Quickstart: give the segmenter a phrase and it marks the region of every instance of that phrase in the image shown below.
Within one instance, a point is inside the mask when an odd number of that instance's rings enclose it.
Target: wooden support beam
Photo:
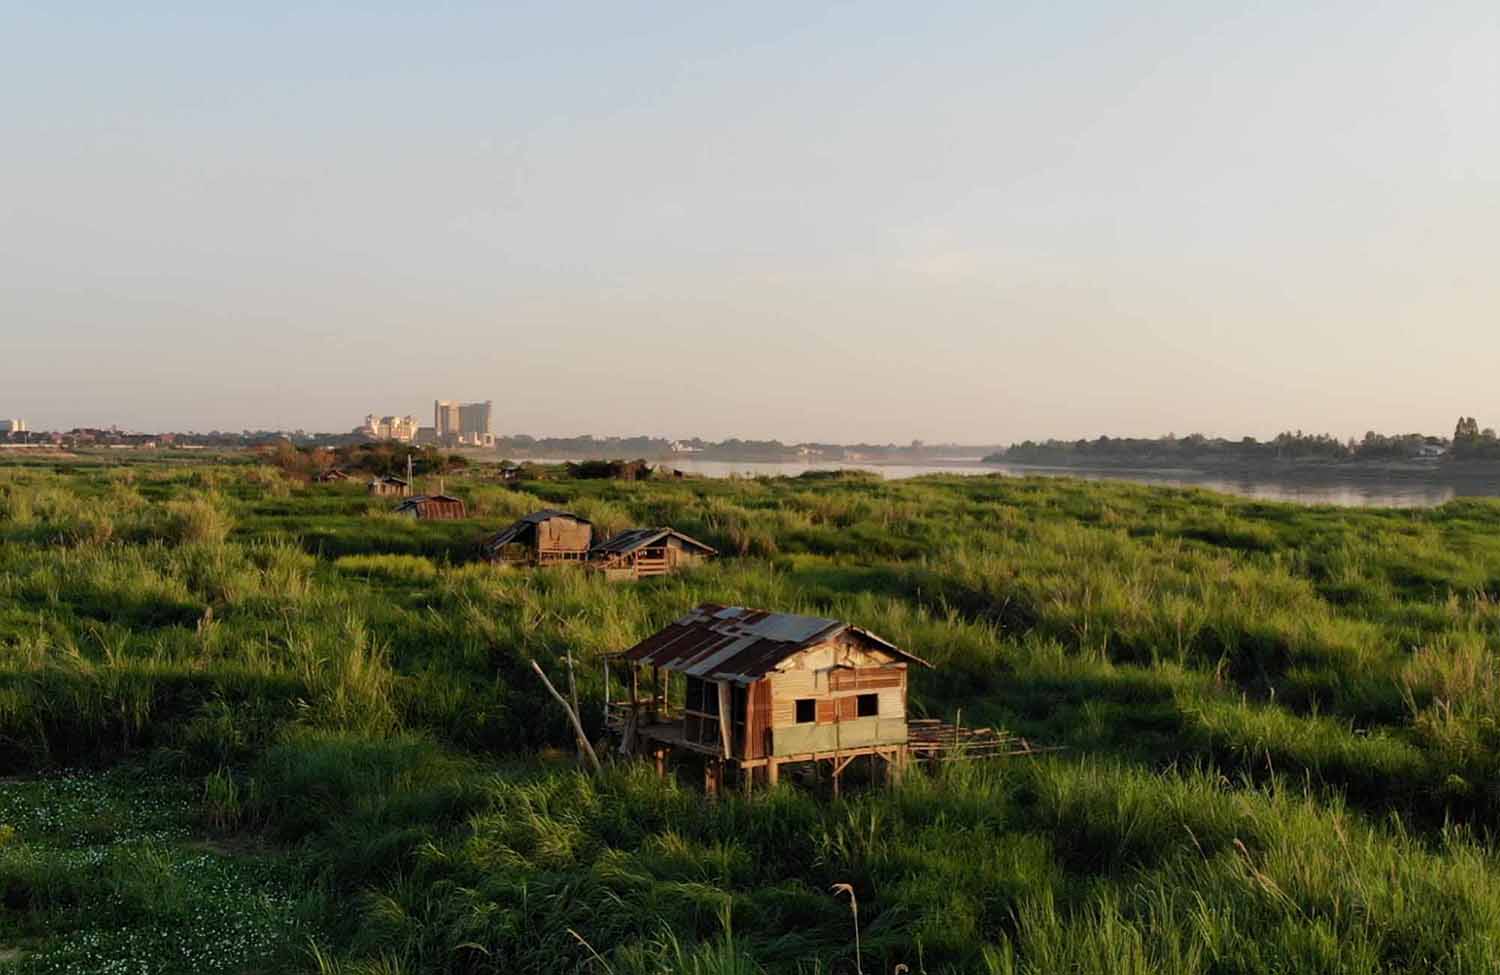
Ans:
[[[766,765],[766,777],[767,785],[773,788],[778,784],[779,778],[779,761],[773,758],[768,761]]]
[[[730,728],[732,700],[730,685],[725,681],[716,682],[718,690],[720,735],[723,755],[727,758],[732,755],[732,738]]]

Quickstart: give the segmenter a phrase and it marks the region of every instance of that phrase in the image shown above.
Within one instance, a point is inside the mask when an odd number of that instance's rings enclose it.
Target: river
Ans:
[[[1323,505],[1401,508],[1436,506],[1460,496],[1500,497],[1500,479],[1475,477],[1452,481],[1368,477],[1332,478],[1310,482],[1259,475],[1231,475],[1180,470],[1081,470],[984,463],[968,459],[923,464],[822,462],[735,462],[679,458],[664,462],[664,466],[708,477],[796,476],[812,470],[867,470],[892,480],[932,474],[1073,477],[1091,480],[1119,480],[1158,485],[1201,488],[1256,499]]]

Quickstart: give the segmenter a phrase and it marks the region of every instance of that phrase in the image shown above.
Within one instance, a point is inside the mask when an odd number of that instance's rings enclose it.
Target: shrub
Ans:
[[[163,507],[159,537],[172,544],[221,544],[227,539],[233,527],[233,520],[224,510],[206,498],[195,498],[190,500],[167,502]]]

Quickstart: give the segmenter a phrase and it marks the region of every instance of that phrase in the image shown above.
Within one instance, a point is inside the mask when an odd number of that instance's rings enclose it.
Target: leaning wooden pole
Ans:
[[[572,651],[569,644],[566,658],[568,679],[569,699],[572,712],[576,715],[581,714],[579,703]],[[581,745],[577,750],[578,756],[582,758],[582,750]]]
[[[602,766],[588,739],[580,720],[577,714],[564,697],[560,694],[547,677],[537,662],[533,659],[532,666],[550,694],[566,712],[574,729],[579,746],[596,773],[602,772]]]

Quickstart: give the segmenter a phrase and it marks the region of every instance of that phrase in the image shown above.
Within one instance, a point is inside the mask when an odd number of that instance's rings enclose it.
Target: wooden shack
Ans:
[[[635,579],[666,574],[701,563],[718,555],[715,549],[670,527],[628,529],[594,546],[590,553],[590,564],[612,581]]]
[[[348,474],[343,471],[336,468],[332,468],[327,470],[322,471],[315,475],[314,480],[320,483],[331,483],[344,482],[350,479]]]
[[[367,486],[368,493],[374,496],[409,497],[412,493],[411,487],[408,481],[392,475],[386,475],[371,480]]]
[[[587,561],[592,542],[592,526],[589,521],[569,512],[547,509],[524,516],[511,525],[481,542],[481,552],[487,561],[506,564],[543,566],[572,563],[581,564]]]
[[[889,776],[897,777],[908,762],[907,666],[930,664],[859,627],[837,620],[705,604],[614,658],[628,667],[628,700],[607,706],[611,727],[623,736],[625,750],[651,752],[661,773],[671,753],[697,754],[705,757],[705,787],[712,794],[723,786],[726,767],[736,767],[745,789],[757,780],[776,784],[781,766],[793,763],[827,763],[836,791],[840,775],[852,760],[865,755],[883,762]],[[680,698],[672,685],[680,673]]]
[[[394,510],[395,514],[412,517],[421,520],[459,520],[467,517],[465,502],[461,499],[443,494],[412,496],[402,501]]]

